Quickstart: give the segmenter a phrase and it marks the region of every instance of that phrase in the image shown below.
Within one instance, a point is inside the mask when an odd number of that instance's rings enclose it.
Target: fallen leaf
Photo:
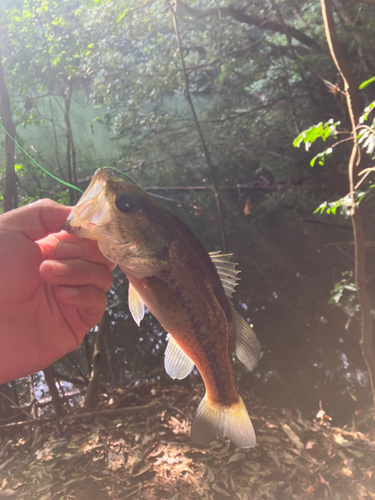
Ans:
[[[235,462],[241,461],[245,458],[245,454],[241,453],[237,453],[233,455],[229,458],[229,459],[227,463],[229,464]]]
[[[317,442],[314,438],[313,440],[309,440],[306,444],[305,449],[306,447],[306,450],[312,449],[314,445],[315,446]]]
[[[339,444],[340,446],[344,447],[348,447],[353,445],[354,444],[352,441],[346,440],[346,439],[342,437],[343,436],[339,434],[335,436],[335,442]]]
[[[290,428],[288,424],[284,423],[283,425],[282,423],[282,430],[286,433],[288,437],[292,442],[295,446],[296,448],[301,450],[304,449],[304,445],[296,433]]]
[[[141,464],[137,464],[137,466],[133,468],[132,475],[133,477],[137,477],[143,474],[148,471],[151,467],[151,464],[148,462],[139,463]]]
[[[251,210],[252,206],[251,200],[248,198],[247,197],[245,204],[244,210],[244,214],[245,216],[249,215]]]
[[[348,450],[347,451],[353,455],[358,458],[362,458],[364,455],[362,452],[348,448]]]
[[[116,470],[124,466],[125,464],[125,456],[123,451],[117,452],[109,451],[108,453],[107,464],[107,468],[111,470]]]

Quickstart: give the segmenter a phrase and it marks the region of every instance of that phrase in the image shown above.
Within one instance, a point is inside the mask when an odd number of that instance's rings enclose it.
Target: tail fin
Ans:
[[[242,399],[240,397],[238,403],[229,407],[225,407],[213,404],[208,399],[206,394],[198,408],[192,424],[191,433],[191,438],[194,443],[201,445],[207,445],[216,437],[228,437],[237,447],[244,448],[254,447],[256,443],[256,439],[254,429]]]

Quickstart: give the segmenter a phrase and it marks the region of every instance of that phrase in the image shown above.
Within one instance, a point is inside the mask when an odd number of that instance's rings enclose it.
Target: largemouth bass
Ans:
[[[129,279],[129,308],[138,326],[144,315],[145,306],[158,320],[168,333],[169,340],[165,355],[165,369],[172,378],[183,379],[196,366],[204,381],[206,393],[197,410],[191,429],[191,438],[196,444],[206,445],[216,437],[227,436],[237,447],[246,448],[255,446],[256,439],[252,424],[244,404],[236,389],[232,363],[232,352],[251,370],[256,366],[260,352],[260,345],[254,332],[231,304],[230,299],[237,282],[235,264],[230,262],[230,256],[216,252],[209,255],[187,226],[168,210],[160,206],[148,194],[131,182],[121,180],[110,175],[105,170],[98,170],[76,206],[72,210],[65,227],[72,234],[97,241],[100,250],[107,259],[119,266]]]

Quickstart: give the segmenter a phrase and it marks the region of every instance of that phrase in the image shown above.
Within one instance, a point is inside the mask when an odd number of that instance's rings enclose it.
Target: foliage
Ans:
[[[252,288],[242,294],[249,296],[249,320],[269,302],[269,292],[296,273],[295,262],[308,252],[293,244],[294,235],[282,239],[275,250],[275,234],[307,216],[322,199],[337,200],[319,208],[319,213],[347,213],[350,200],[342,196],[346,188],[346,156],[337,154],[323,176],[320,169],[305,169],[302,151],[292,148],[293,139],[312,153],[311,165],[322,164],[334,147],[329,143],[350,127],[343,104],[336,71],[323,46],[324,31],[319,0],[264,2],[218,3],[214,0],[199,0],[185,4],[180,0],[177,14],[190,88],[206,142],[213,159],[216,179],[223,202],[231,248],[237,252]],[[76,151],[77,177],[82,188],[98,166],[111,165],[131,172],[144,187],[166,186],[170,190],[158,193],[169,207],[192,228],[207,249],[217,249],[220,241],[215,207],[209,176],[199,140],[185,97],[185,84],[171,17],[165,2],[158,0],[1,0],[0,5],[0,34],[1,54],[19,141],[23,148],[45,168],[62,179],[69,180],[68,149],[66,116],[70,117]],[[146,374],[161,363],[165,333],[149,314],[139,331],[128,314],[123,278],[116,275],[115,286],[109,297],[112,337],[122,364],[121,375],[127,381],[134,381],[133,372]],[[342,1],[345,17],[340,17],[339,35],[350,64],[356,67],[358,81],[364,81],[363,94],[366,105],[363,126],[374,106],[374,86],[370,85],[375,69],[372,54],[375,43],[374,13],[356,2]],[[18,149],[16,159],[20,205],[47,196],[67,204],[68,192],[49,179]],[[85,373],[85,360],[81,349],[74,360],[64,360],[66,372]],[[360,143],[367,149],[373,144],[370,129],[358,129]],[[251,200],[251,214],[245,218],[242,211],[246,200]],[[320,139],[331,146],[321,152],[315,151]],[[5,181],[2,162],[0,168],[0,194]],[[175,186],[208,188],[174,191]],[[297,295],[311,297],[293,284],[286,289],[301,290]],[[302,314],[297,306],[291,325]],[[289,302],[279,306],[281,310],[291,310]],[[345,23],[346,17],[356,21],[352,27]],[[326,252],[326,263],[336,259]],[[271,345],[274,334],[264,342]],[[369,216],[374,212],[369,201]],[[368,192],[367,183],[361,191]]]
[[[375,106],[375,101],[372,101],[364,110],[364,112],[360,118],[359,123],[357,129],[359,132],[357,138],[358,142],[363,150],[365,150],[368,155],[373,155],[375,148],[375,118],[371,125],[365,125],[365,123],[368,119],[369,114],[374,110]],[[375,156],[372,156],[372,159],[375,159]]]
[[[363,82],[362,83],[359,87],[360,91],[361,90],[365,88],[373,82],[375,81],[375,76]]]
[[[332,137],[337,138],[337,127],[341,122],[335,122],[331,119],[325,123],[321,122],[303,131],[294,139],[293,144],[294,147],[299,147],[303,141],[305,145],[305,150],[308,151],[313,143],[320,137],[325,143],[328,137]]]
[[[331,297],[329,303],[337,306],[345,310],[346,313],[352,316],[359,311],[360,307],[358,303],[356,293],[358,288],[353,282],[353,271],[346,271],[342,273],[343,278],[335,284],[334,289],[330,291]]]

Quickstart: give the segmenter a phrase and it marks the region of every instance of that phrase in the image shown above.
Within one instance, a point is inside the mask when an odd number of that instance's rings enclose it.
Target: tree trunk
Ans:
[[[19,415],[20,411],[18,407],[18,402],[16,397],[15,392],[7,382],[6,384],[0,385],[0,419],[11,417],[15,415]]]
[[[117,360],[113,343],[113,339],[111,335],[111,331],[109,327],[104,331],[105,337],[104,339],[107,358],[109,368],[111,385],[115,386],[119,385],[119,370],[117,364]]]
[[[5,140],[6,166],[6,173],[4,199],[4,213],[18,207],[16,177],[14,167],[14,159],[15,149],[13,139],[15,139],[15,127],[11,115],[11,111],[9,94],[6,86],[1,58],[1,52],[0,55],[0,115],[2,120],[3,126],[9,135],[6,135]]]
[[[99,387],[100,367],[100,363],[102,355],[104,348],[104,343],[105,331],[109,325],[109,318],[108,313],[106,310],[98,326],[98,330],[96,338],[92,360],[92,368],[89,383],[86,394],[85,400],[85,404],[86,408],[92,408],[96,407],[98,403]]]
[[[357,92],[357,87],[354,76],[342,52],[335,28],[331,0],[321,0],[322,11],[325,27],[326,35],[332,58],[344,82],[348,108],[352,128],[353,146],[349,162],[348,170],[350,189],[350,195],[352,200],[351,217],[355,247],[355,282],[358,288],[358,299],[361,309],[361,338],[360,343],[362,354],[365,360],[368,370],[374,405],[375,407],[375,360],[373,340],[371,306],[366,286],[365,264],[366,260],[365,253],[366,249],[362,215],[360,206],[354,200],[354,187],[358,181],[358,174],[361,170],[360,151],[357,142],[357,133],[356,128],[361,114]]]
[[[48,385],[50,396],[51,394],[52,403],[55,410],[56,414],[60,416],[64,414],[63,403],[55,384],[54,370],[51,365],[43,371],[47,385]]]

